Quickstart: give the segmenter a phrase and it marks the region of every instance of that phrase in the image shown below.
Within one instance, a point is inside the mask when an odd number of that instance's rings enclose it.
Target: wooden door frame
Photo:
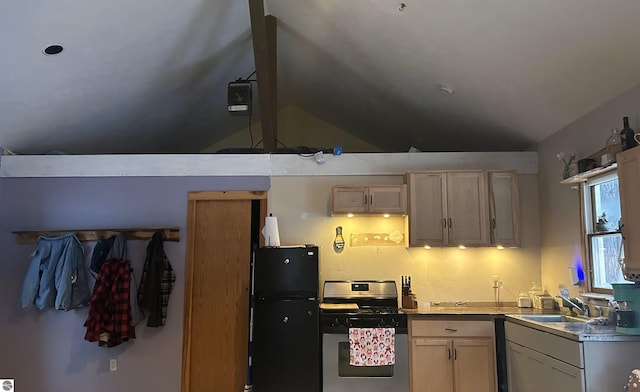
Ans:
[[[187,236],[186,249],[185,270],[184,307],[183,330],[182,377],[181,388],[181,392],[190,392],[190,379],[191,331],[192,309],[193,281],[193,270],[195,242],[195,236],[189,235],[195,231],[195,219],[191,219],[195,214],[197,201],[252,200],[260,200],[260,223],[265,221],[267,206],[267,191],[199,191],[197,192],[189,192],[188,197]],[[259,245],[264,247],[264,238],[260,235]]]

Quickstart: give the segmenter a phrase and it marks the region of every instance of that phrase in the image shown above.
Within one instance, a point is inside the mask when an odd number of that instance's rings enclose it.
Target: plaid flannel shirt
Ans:
[[[89,312],[85,324],[86,329],[85,340],[93,342],[98,341],[100,346],[106,345],[112,347],[135,337],[135,331],[132,321],[130,298],[130,276],[131,269],[129,264],[126,260],[116,259],[109,259],[103,263],[97,276],[89,306]]]
[[[138,301],[141,306],[149,311],[149,316],[147,320],[147,326],[152,327],[156,327],[165,325],[166,321],[169,298],[176,279],[175,273],[163,249],[163,237],[161,232],[155,232],[148,246],[140,285],[138,292]]]

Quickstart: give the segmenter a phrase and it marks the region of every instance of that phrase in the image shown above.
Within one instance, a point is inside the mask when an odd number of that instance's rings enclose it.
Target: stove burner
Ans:
[[[383,307],[379,308],[372,307],[354,310],[342,310],[338,311],[334,310],[329,311],[325,309],[321,311],[321,329],[325,332],[345,332],[349,328],[395,328],[403,330],[407,330],[407,316],[396,308]]]
[[[371,314],[395,314],[399,313],[397,308],[385,307],[369,307],[367,308],[363,308],[356,311],[356,313]]]
[[[398,297],[395,281],[325,281],[324,289],[323,302],[329,304],[357,304],[359,309],[337,308],[326,308],[321,310],[321,328],[324,333],[345,333],[350,328],[396,328],[396,333],[407,333],[407,315],[398,309]]]

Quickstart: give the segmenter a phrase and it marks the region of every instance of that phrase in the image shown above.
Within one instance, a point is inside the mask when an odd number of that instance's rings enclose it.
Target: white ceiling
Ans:
[[[407,151],[411,145],[423,151],[490,151],[531,149],[537,142],[618,95],[640,84],[640,2],[636,0],[456,0],[265,0],[265,10],[277,18],[278,86],[280,109],[291,103],[387,152]],[[21,154],[60,151],[76,154],[109,153],[195,153],[246,127],[248,118],[228,115],[226,108],[227,82],[249,76],[254,70],[248,0],[194,0],[82,1],[8,0],[0,3],[0,33],[3,51],[0,62],[0,146]],[[50,44],[62,44],[65,50],[58,56],[45,56],[41,51]],[[454,87],[451,97],[440,92],[441,84]],[[258,120],[257,92],[254,84],[254,119]]]

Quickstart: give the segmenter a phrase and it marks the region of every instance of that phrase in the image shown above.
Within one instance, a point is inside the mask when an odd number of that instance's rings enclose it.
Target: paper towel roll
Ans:
[[[265,218],[265,225],[262,230],[262,233],[265,239],[265,246],[270,247],[280,247],[280,241],[278,228],[277,217],[269,216]]]

